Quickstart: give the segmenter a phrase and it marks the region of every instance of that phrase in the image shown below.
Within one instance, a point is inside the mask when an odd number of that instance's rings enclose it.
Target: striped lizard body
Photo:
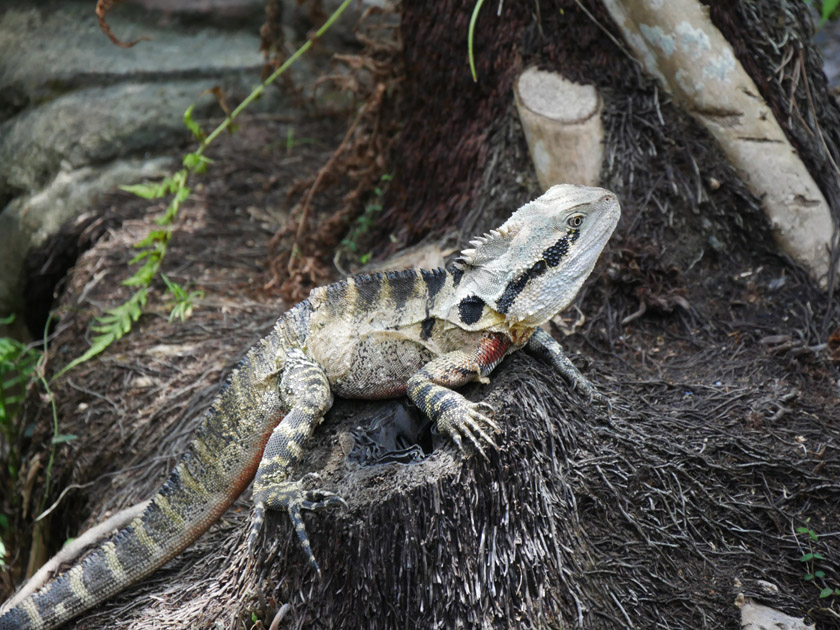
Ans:
[[[248,547],[255,554],[266,508],[287,511],[311,566],[319,572],[301,516],[301,509],[316,510],[344,504],[338,496],[323,490],[306,490],[290,476],[310,437],[337,395],[352,398],[409,397],[461,451],[466,443],[483,456],[485,446],[496,446],[491,435],[498,429],[485,403],[472,403],[452,389],[472,381],[483,381],[507,354],[523,347],[545,360],[588,397],[602,398],[568,359],[555,339],[538,327],[569,304],[590,272],[618,222],[620,211],[615,195],[602,189],[567,185],[554,187],[513,214],[501,227],[475,239],[447,269],[407,271],[358,276],[312,291],[309,297],[280,317],[270,334],[249,350],[207,412],[189,448],[143,514],[76,565],[0,616],[0,630],[44,630],[57,627],[148,575],[185,549],[219,518],[253,479],[254,509]]]

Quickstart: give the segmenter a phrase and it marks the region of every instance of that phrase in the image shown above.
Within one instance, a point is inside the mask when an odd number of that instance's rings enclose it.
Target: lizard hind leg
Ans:
[[[339,505],[346,505],[342,499],[330,492],[322,490],[305,490],[299,480],[288,480],[289,472],[301,458],[306,443],[332,404],[333,397],[327,377],[322,367],[310,359],[299,348],[287,351],[285,368],[280,385],[280,394],[289,412],[273,431],[267,443],[255,477],[253,497],[255,505],[248,545],[251,556],[255,554],[259,532],[264,520],[266,509],[282,510],[287,512],[310,564],[320,574],[302,519],[301,510],[318,510]]]

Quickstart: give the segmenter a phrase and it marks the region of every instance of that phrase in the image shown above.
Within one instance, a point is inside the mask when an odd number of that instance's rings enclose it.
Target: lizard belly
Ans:
[[[424,365],[434,358],[435,354],[423,345],[409,339],[376,339],[368,337],[355,345],[347,365],[348,369],[338,373],[328,374],[334,393],[342,397],[372,399],[397,397],[405,394],[407,380]]]

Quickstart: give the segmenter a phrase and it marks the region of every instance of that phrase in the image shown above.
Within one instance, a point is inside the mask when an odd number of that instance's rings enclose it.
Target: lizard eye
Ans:
[[[568,218],[566,222],[569,227],[574,229],[579,228],[582,224],[584,220],[583,215],[579,214],[575,214]]]

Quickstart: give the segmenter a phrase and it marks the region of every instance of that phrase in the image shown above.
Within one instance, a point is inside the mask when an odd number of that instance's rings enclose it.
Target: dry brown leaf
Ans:
[[[127,43],[122,41],[111,31],[110,27],[107,23],[105,17],[109,10],[124,0],[97,0],[96,13],[98,18],[98,22],[101,29],[109,38],[115,44],[124,48],[131,48],[141,41],[147,41],[151,38],[143,36],[135,40]]]

